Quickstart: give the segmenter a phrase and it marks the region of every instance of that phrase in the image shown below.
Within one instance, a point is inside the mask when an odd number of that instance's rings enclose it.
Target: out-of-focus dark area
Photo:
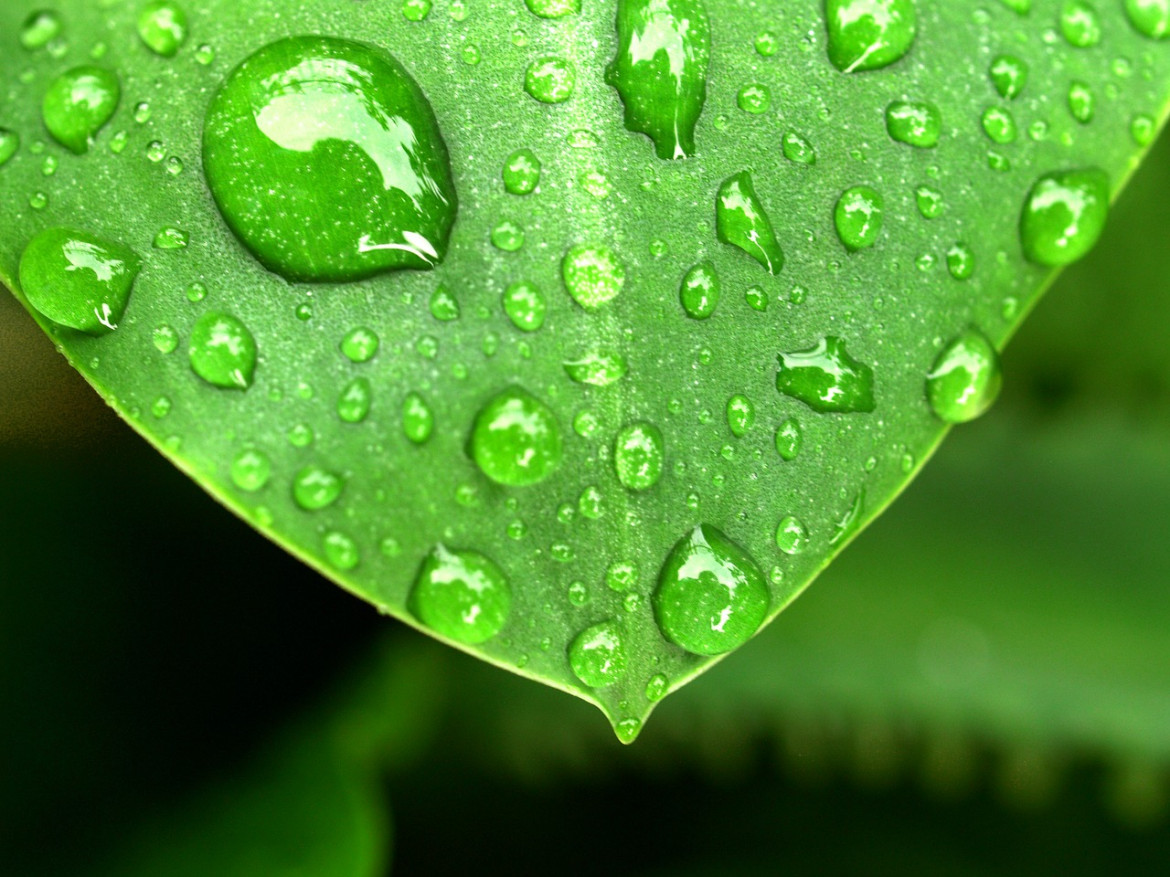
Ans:
[[[789,611],[746,648],[664,703],[637,744],[623,749],[591,708],[434,645],[324,581],[231,516],[127,429],[74,374],[9,296],[0,299],[0,874],[322,875],[479,873],[738,874],[810,873],[1085,874],[1159,873],[1170,858],[1170,543],[1163,532],[1170,517],[1170,285],[1163,254],[1170,235],[1170,143],[1163,141],[1118,205],[1099,250],[1057,282],[1004,355],[1005,395],[984,420],[957,430],[914,486]]]

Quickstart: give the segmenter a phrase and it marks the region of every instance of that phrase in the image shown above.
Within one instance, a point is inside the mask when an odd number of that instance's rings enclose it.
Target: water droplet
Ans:
[[[776,450],[784,461],[792,461],[798,456],[803,442],[803,435],[799,425],[794,419],[788,419],[783,422],[777,430],[775,440]]]
[[[1014,118],[1010,112],[1003,108],[992,106],[985,109],[981,118],[981,123],[986,136],[994,142],[1000,144],[1005,144],[1013,142],[1017,139],[1018,131]]]
[[[547,478],[560,463],[563,451],[559,425],[552,411],[540,401],[519,387],[512,386],[504,390],[491,399],[478,414],[473,427],[469,446],[471,455],[483,473],[497,483],[508,486],[523,486],[537,483]]]
[[[49,204],[48,194],[39,191],[32,194],[29,199],[29,204],[33,209],[40,210],[45,208]]]
[[[645,695],[648,701],[653,703],[661,700],[668,693],[669,687],[669,681],[665,675],[661,674],[656,674],[648,680],[645,690]]]
[[[137,21],[138,34],[146,46],[158,55],[169,58],[174,56],[185,42],[188,34],[188,20],[184,11],[172,0],[153,0],[142,8]]]
[[[721,289],[720,279],[712,262],[708,260],[694,266],[688,270],[681,282],[679,293],[680,301],[687,315],[692,319],[703,320],[711,316],[718,305]]]
[[[743,395],[738,394],[733,396],[728,400],[726,408],[727,421],[732,434],[737,437],[743,437],[754,425],[756,415],[754,406],[750,399]]]
[[[780,354],[776,385],[780,392],[798,400],[819,412],[872,412],[875,407],[873,370],[850,357],[842,340],[831,335],[821,339],[816,346],[807,350]]]
[[[1027,82],[1029,70],[1029,66],[1015,55],[998,55],[992,62],[989,68],[989,76],[997,92],[1005,99],[1011,100],[1017,97],[1023,90]]]
[[[192,370],[202,379],[217,387],[235,389],[246,389],[251,385],[256,362],[257,348],[252,334],[240,320],[229,314],[211,311],[202,315],[195,324],[191,332],[189,348],[189,359]]]
[[[627,591],[636,584],[638,573],[637,567],[633,563],[622,561],[611,563],[606,572],[606,584],[612,590],[619,593]]]
[[[757,53],[762,57],[772,57],[776,55],[779,50],[779,39],[777,35],[770,31],[762,31],[754,38],[754,47]]]
[[[411,76],[393,57],[369,45],[333,38],[296,37],[273,42],[250,56],[233,71],[213,97],[204,122],[203,157],[209,187],[226,222],[257,259],[269,269],[293,281],[349,281],[400,268],[431,268],[443,258],[456,212],[456,196],[445,143],[427,99]]]
[[[937,145],[942,131],[942,123],[941,114],[935,104],[919,101],[894,101],[886,108],[886,126],[890,137],[896,141],[920,148],[932,148]]]
[[[434,416],[432,410],[421,395],[415,392],[410,392],[404,399],[402,411],[402,421],[404,433],[409,440],[416,444],[422,444],[428,440],[433,430],[434,424]]]
[[[403,0],[402,7],[402,13],[405,19],[412,22],[419,22],[424,20],[429,16],[433,5],[432,0]]]
[[[626,671],[627,661],[620,628],[615,621],[609,620],[590,626],[577,635],[569,645],[570,666],[579,680],[591,688],[602,688],[614,684],[622,678]]]
[[[1001,389],[1002,377],[997,350],[992,343],[978,330],[968,329],[950,342],[939,355],[926,379],[926,395],[935,414],[942,420],[949,423],[963,423],[978,417],[992,405]]]
[[[1170,36],[1170,3],[1165,0],[1125,0],[1125,8],[1128,19],[1136,30],[1142,34],[1152,39],[1164,39]]]
[[[763,574],[748,554],[713,526],[703,524],[696,527],[673,547],[661,571],[653,600],[657,621],[665,637],[693,654],[715,655],[727,652],[747,642],[757,631],[768,611],[769,595]]]
[[[1026,196],[1020,219],[1020,237],[1025,256],[1036,264],[1053,267],[1069,264],[1081,258],[1091,250],[1100,236],[1108,217],[1110,188],[1108,176],[1098,168],[1087,168],[1049,173],[1039,178]]]
[[[1095,100],[1091,88],[1087,83],[1080,81],[1074,81],[1070,84],[1067,96],[1068,108],[1073,117],[1082,124],[1087,124],[1092,121],[1095,109]]]
[[[272,465],[271,460],[267,454],[255,448],[244,448],[234,455],[230,468],[230,476],[234,485],[241,490],[248,492],[257,492],[266,486],[271,477]]]
[[[565,59],[555,56],[544,56],[532,61],[526,71],[524,87],[528,94],[538,101],[548,104],[564,103],[572,96],[576,81],[576,73],[572,64]]]
[[[1130,128],[1131,136],[1135,144],[1140,147],[1148,146],[1153,140],[1157,129],[1155,120],[1147,114],[1136,114],[1131,121]]]
[[[512,220],[503,220],[494,226],[490,235],[492,244],[499,249],[508,252],[514,252],[522,248],[525,240],[524,230]]]
[[[439,285],[432,294],[429,305],[432,316],[437,320],[445,322],[458,319],[460,315],[460,308],[457,300],[445,286]]]
[[[780,550],[789,555],[798,555],[806,549],[809,543],[809,533],[801,521],[795,517],[790,515],[783,518],[778,525],[775,538],[777,546]]]
[[[595,435],[600,427],[600,424],[596,415],[589,411],[581,411],[574,417],[573,426],[576,433],[583,438],[587,439]]]
[[[582,307],[588,311],[595,310],[618,295],[624,286],[626,274],[624,267],[610,248],[599,245],[577,245],[567,251],[562,261],[562,275],[565,286],[571,297]]]
[[[316,464],[311,464],[298,471],[293,480],[293,497],[299,507],[307,511],[316,511],[328,507],[338,500],[345,486],[345,480],[340,476]]]
[[[439,634],[464,644],[481,644],[497,635],[507,622],[512,602],[511,588],[502,570],[491,560],[478,552],[451,550],[440,543],[429,553],[422,563],[409,598],[409,609],[422,623]]]
[[[378,335],[371,329],[364,327],[356,327],[346,334],[340,345],[341,352],[350,360],[355,363],[366,363],[376,355],[380,343]]]
[[[865,492],[863,488],[855,496],[851,505],[835,524],[833,533],[829,541],[830,547],[837,547],[849,539],[859,528],[865,503]]]
[[[570,14],[579,13],[581,8],[581,0],[526,0],[526,5],[531,12],[540,17],[550,19],[560,18]]]
[[[659,429],[651,424],[642,422],[628,425],[619,432],[615,440],[613,461],[617,476],[622,485],[628,489],[636,491],[646,490],[654,486],[662,475],[665,459],[663,438]]]
[[[78,155],[86,153],[100,130],[113,115],[120,100],[121,91],[118,79],[115,74],[105,69],[89,65],[76,67],[58,76],[49,86],[42,104],[42,115],[45,126],[57,141]]]
[[[71,228],[49,228],[33,237],[23,251],[19,267],[20,284],[26,298],[37,311],[56,324],[94,335],[102,335],[116,329],[129,300],[130,293],[141,264],[137,254],[123,245]]]
[[[941,214],[944,204],[943,196],[940,191],[928,185],[921,185],[916,190],[916,204],[920,213],[924,218],[931,219],[935,218]]]
[[[153,240],[153,248],[163,250],[173,250],[186,248],[189,242],[189,237],[187,233],[180,229],[173,227],[167,227],[160,230],[155,236]]]
[[[349,571],[357,567],[360,560],[360,553],[354,540],[348,535],[338,531],[328,531],[322,539],[323,552],[328,563],[335,568],[342,571]]]
[[[916,11],[912,0],[826,0],[825,7],[828,37],[828,56],[838,70],[847,73],[883,68],[899,60],[909,51],[916,34]]]
[[[23,47],[31,51],[45,46],[60,35],[62,30],[62,20],[57,12],[50,10],[41,10],[33,12],[26,17],[21,27],[20,40]]]
[[[203,66],[208,66],[214,61],[215,55],[215,51],[213,47],[207,44],[202,44],[196,48],[194,55],[196,62]]]
[[[570,378],[576,382],[598,386],[606,386],[616,382],[627,374],[628,365],[624,356],[614,350],[598,349],[586,353],[575,360],[564,362],[564,368]]]
[[[784,257],[769,218],[753,187],[749,171],[743,171],[725,179],[718,190],[716,205],[717,238],[723,243],[737,247],[753,257],[771,274],[779,274],[784,262]]]
[[[760,83],[753,83],[741,87],[737,94],[737,104],[738,108],[750,114],[756,115],[765,113],[771,108],[771,93],[767,86]]]
[[[207,288],[203,283],[195,282],[190,285],[186,291],[187,300],[193,303],[197,303],[203,300],[207,294]]]
[[[589,594],[588,589],[584,582],[579,581],[575,581],[570,584],[567,593],[570,604],[577,607],[585,606],[589,600]]]
[[[298,448],[304,448],[309,446],[315,441],[315,435],[311,427],[303,423],[298,423],[291,428],[286,437],[291,445]]]
[[[502,299],[504,311],[515,326],[522,331],[531,332],[538,330],[544,324],[547,308],[545,298],[537,286],[526,281],[519,281],[510,284],[504,291]]]
[[[598,487],[590,485],[584,489],[578,499],[578,510],[582,516],[590,520],[597,520],[604,514],[603,497]]]
[[[1078,48],[1086,48],[1094,46],[1100,42],[1102,34],[1099,18],[1094,8],[1083,0],[1066,0],[1061,9],[1060,16],[1060,25],[1061,33],[1069,44]]]
[[[785,158],[790,162],[810,166],[815,165],[816,161],[815,149],[807,139],[792,130],[784,134],[782,138],[782,150]]]
[[[172,326],[165,324],[161,324],[154,331],[152,337],[154,345],[158,351],[166,355],[172,352],[178,347],[178,334]]]
[[[176,176],[183,172],[184,166],[183,162],[178,156],[171,156],[166,159],[165,168],[168,174],[172,176]]]
[[[620,0],[617,16],[617,54],[606,69],[605,81],[618,91],[625,109],[624,122],[628,130],[645,134],[653,140],[658,158],[669,160],[687,158],[695,153],[694,130],[705,104],[710,53],[710,28],[702,0]]]
[[[947,266],[950,273],[956,280],[967,280],[973,275],[975,266],[973,252],[969,246],[962,242],[957,242],[948,249],[946,255]]]
[[[505,161],[502,172],[502,176],[505,188],[509,193],[517,195],[525,195],[534,191],[539,183],[542,169],[542,164],[531,149],[522,148],[511,153]]]
[[[156,163],[161,162],[165,155],[165,145],[160,141],[154,140],[147,145],[146,154],[149,161]]]
[[[172,407],[172,403],[168,396],[159,396],[153,402],[151,406],[151,413],[157,419],[163,419],[168,415]]]
[[[579,178],[581,186],[585,191],[593,197],[599,200],[603,200],[608,197],[612,189],[611,185],[607,177],[599,171],[591,170],[583,173]]]
[[[17,133],[6,128],[0,127],[0,166],[5,165],[13,156],[18,151],[20,144],[20,138]]]
[[[834,220],[837,233],[844,246],[851,251],[856,251],[873,246],[881,230],[883,218],[883,199],[877,191],[867,186],[856,186],[845,191],[838,200],[834,212]]]
[[[42,175],[47,177],[55,174],[59,163],[57,157],[52,155],[49,155],[44,158],[42,165]]]
[[[342,390],[337,403],[337,412],[340,419],[347,423],[359,423],[365,420],[370,410],[372,398],[372,391],[370,381],[362,376],[350,381]]]
[[[745,291],[745,300],[749,307],[754,310],[760,312],[766,312],[768,307],[769,301],[768,295],[761,287],[753,285]]]

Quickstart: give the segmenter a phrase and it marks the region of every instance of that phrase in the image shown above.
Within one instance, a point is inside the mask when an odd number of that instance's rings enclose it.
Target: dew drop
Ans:
[[[1095,110],[1095,99],[1090,86],[1082,81],[1073,81],[1069,86],[1067,97],[1067,102],[1070,113],[1080,124],[1087,124],[1092,121]]]
[[[788,161],[798,164],[809,166],[816,165],[816,152],[811,143],[803,136],[793,131],[789,131],[782,136],[782,151],[784,156]]]
[[[465,644],[479,644],[496,636],[507,622],[512,602],[511,588],[502,570],[487,557],[474,551],[453,550],[439,544],[422,561],[409,598],[409,610],[425,625],[440,635]]]
[[[435,319],[444,322],[457,320],[460,316],[460,306],[452,293],[444,285],[439,285],[432,294],[429,304],[430,312]]]
[[[1125,11],[1130,22],[1138,32],[1152,39],[1166,39],[1170,34],[1170,2],[1166,0],[1125,0]]]
[[[645,695],[648,701],[653,703],[661,700],[669,692],[669,681],[665,675],[661,674],[656,674],[648,680],[645,690]]]
[[[187,233],[180,229],[173,227],[167,227],[159,230],[153,240],[153,248],[163,250],[174,250],[186,248],[189,242],[189,237]]]
[[[505,161],[502,173],[502,177],[506,190],[510,193],[516,195],[526,195],[534,191],[538,185],[541,177],[542,164],[532,150],[527,148],[521,148],[510,154]]]
[[[803,434],[798,422],[792,419],[786,419],[776,431],[775,442],[777,452],[783,460],[791,462],[798,456],[803,443]]]
[[[564,367],[567,374],[574,382],[602,387],[620,381],[628,373],[628,363],[624,356],[614,350],[600,348],[588,352],[574,360],[565,362]]]
[[[768,294],[759,286],[754,285],[745,290],[745,300],[749,307],[754,310],[760,312],[766,312],[768,307],[769,301]]]
[[[257,448],[244,448],[235,454],[230,465],[230,476],[233,483],[237,488],[246,492],[257,492],[266,486],[270,479],[272,470],[271,460],[267,454]]]
[[[342,389],[337,402],[337,415],[343,422],[352,424],[359,423],[365,420],[369,413],[372,399],[372,391],[370,381],[362,376],[352,380]]]
[[[830,547],[837,547],[849,539],[859,528],[865,503],[865,492],[863,488],[855,496],[850,506],[835,524],[833,533],[829,541]]]
[[[316,464],[311,464],[298,471],[293,480],[293,499],[300,508],[307,511],[317,511],[330,506],[338,500],[345,486],[345,482],[342,477]]]
[[[120,85],[116,74],[102,68],[88,65],[73,68],[58,76],[49,86],[42,104],[42,115],[45,126],[57,141],[78,155],[86,153],[100,130],[114,114],[121,97]]]
[[[712,262],[708,260],[694,266],[688,270],[681,282],[679,293],[680,301],[686,314],[692,319],[705,320],[713,314],[718,304],[721,291],[721,285],[719,277]]]
[[[913,0],[826,0],[825,5],[828,39],[828,56],[838,70],[847,73],[883,68],[899,60],[908,52],[915,38],[917,22]]]
[[[44,230],[32,238],[23,251],[19,267],[20,285],[29,303],[41,314],[56,324],[94,335],[101,335],[115,330],[126,308],[141,263],[137,255],[126,246],[75,229],[58,227]]]
[[[875,190],[867,186],[856,186],[845,191],[837,201],[834,212],[834,222],[839,239],[849,251],[856,251],[873,246],[881,230],[884,206],[882,196]]]
[[[205,44],[201,44],[196,49],[194,55],[196,62],[203,66],[208,66],[215,60],[215,50],[211,45]]]
[[[638,719],[633,717],[629,717],[619,720],[614,727],[615,733],[621,743],[626,744],[630,744],[636,739],[642,728],[642,722]]]
[[[20,137],[17,133],[6,128],[0,127],[0,167],[6,164],[15,154],[18,150],[20,145]]]
[[[842,340],[831,335],[821,339],[816,346],[807,350],[780,354],[776,385],[779,392],[803,402],[816,411],[845,413],[856,412],[871,412],[875,409],[874,392],[874,378],[872,369],[850,357]]]
[[[920,148],[932,148],[937,145],[942,131],[942,123],[941,114],[934,104],[921,101],[894,101],[886,108],[886,125],[889,136],[895,141]]]
[[[562,277],[566,288],[572,298],[587,311],[595,310],[614,298],[622,291],[627,273],[614,251],[604,245],[576,245],[567,251],[562,261]]]
[[[615,621],[609,620],[591,626],[580,632],[569,645],[569,660],[572,671],[582,683],[592,688],[603,688],[614,684],[624,676],[627,666],[627,661],[620,627]]]
[[[433,431],[434,423],[434,415],[430,407],[422,396],[415,392],[410,392],[404,399],[402,410],[402,423],[404,433],[408,439],[415,444],[423,444],[429,439]]]
[[[418,22],[425,20],[429,15],[433,7],[433,0],[403,0],[402,5],[402,12],[403,16],[407,21]]]
[[[966,280],[973,276],[975,268],[974,255],[970,247],[962,242],[957,242],[947,250],[946,259],[948,269],[953,278],[957,280]]]
[[[1102,34],[1100,20],[1093,6],[1083,0],[1066,0],[1061,9],[1059,21],[1062,35],[1069,44],[1078,48],[1086,48],[1094,46],[1100,42]]]
[[[765,113],[770,109],[772,97],[769,89],[761,83],[753,83],[744,86],[737,92],[737,105],[739,109],[750,114],[757,115]]]
[[[725,244],[737,247],[753,257],[772,275],[779,274],[784,262],[784,257],[769,218],[753,187],[749,171],[743,171],[725,179],[719,188],[716,201],[716,223],[718,239]]]
[[[555,19],[581,12],[581,0],[525,0],[528,9],[534,14],[542,18]]]
[[[706,100],[708,67],[710,58],[710,27],[702,0],[619,0],[617,15],[617,54],[606,69],[605,81],[618,91],[625,110],[624,123],[628,130],[645,134],[652,139],[658,158],[669,160],[685,158],[695,154],[694,131]]]
[[[238,318],[226,313],[211,311],[200,316],[192,329],[188,351],[190,365],[195,374],[208,383],[221,388],[246,390],[251,384],[256,363],[257,347],[251,332]]]
[[[1025,199],[1020,219],[1020,238],[1025,256],[1036,264],[1053,267],[1069,264],[1081,258],[1091,250],[1100,236],[1108,217],[1110,186],[1108,176],[1100,169],[1086,168],[1049,173],[1039,178]]]
[[[1003,99],[1011,100],[1017,97],[1023,90],[1027,82],[1029,70],[1028,65],[1016,56],[1004,54],[996,57],[992,62],[989,68],[989,76],[996,90]]]
[[[648,423],[643,422],[626,425],[615,438],[613,461],[616,474],[621,484],[629,490],[644,491],[654,486],[662,476],[665,460],[663,436],[658,428]]]
[[[927,185],[922,185],[917,188],[915,193],[916,205],[921,215],[927,219],[937,218],[941,214],[944,204],[943,194],[934,187]]]
[[[565,102],[572,96],[576,82],[576,73],[572,64],[565,59],[555,56],[543,56],[533,61],[527,68],[524,85],[525,91],[537,101],[548,104],[555,104]]]
[[[1130,125],[1130,134],[1135,144],[1140,147],[1148,146],[1153,140],[1156,130],[1156,123],[1152,116],[1145,114],[1137,114],[1132,119]]]
[[[172,407],[172,403],[168,396],[158,396],[151,405],[151,413],[157,419],[163,419],[168,415]]]
[[[360,553],[354,540],[346,534],[339,531],[329,531],[324,536],[322,542],[323,552],[328,563],[335,568],[342,571],[349,571],[357,567],[360,561]]]
[[[635,564],[625,561],[618,561],[609,565],[607,569],[605,579],[607,587],[616,592],[622,593],[627,591],[637,583],[638,570]]]
[[[779,523],[775,536],[777,547],[786,554],[795,556],[803,552],[809,544],[809,537],[807,529],[800,520],[793,516],[786,516]]]
[[[926,379],[926,395],[933,411],[943,421],[949,423],[962,423],[977,418],[993,404],[1001,389],[1002,377],[998,354],[993,344],[978,330],[968,329],[950,342],[939,355]]]
[[[604,510],[603,497],[598,487],[590,485],[584,489],[578,499],[578,510],[582,516],[590,520],[596,520],[602,517]]]
[[[62,30],[62,20],[57,12],[50,10],[39,10],[31,13],[26,17],[22,25],[20,35],[20,41],[23,47],[31,51],[44,47],[59,36]]]
[[[364,327],[356,327],[346,334],[340,345],[341,352],[351,361],[355,363],[365,363],[372,359],[376,354],[380,344],[379,336],[371,329]]]
[[[555,470],[561,461],[563,452],[560,428],[552,411],[543,403],[519,387],[512,386],[504,390],[491,399],[480,411],[473,426],[469,446],[471,456],[484,474],[497,483],[507,486],[525,486],[543,481]]]
[[[210,189],[225,220],[251,253],[267,268],[293,281],[349,281],[400,268],[431,268],[443,258],[456,212],[456,197],[446,146],[428,100],[406,70],[391,55],[368,45],[335,38],[294,37],[271,43],[247,58],[233,71],[213,97],[204,120],[203,161]]]
[[[714,655],[725,653],[747,642],[757,631],[768,611],[769,595],[763,574],[748,554],[714,527],[704,524],[698,526],[676,543],[663,566],[653,598],[654,610],[659,626],[666,638],[693,654]]]
[[[503,220],[492,228],[490,236],[492,244],[497,248],[506,252],[515,252],[523,247],[525,239],[524,231],[518,224],[510,220]]]
[[[981,117],[981,124],[986,135],[989,139],[998,144],[1006,144],[1014,142],[1019,134],[1014,118],[1010,112],[1003,108],[992,106],[985,109]]]
[[[728,401],[726,408],[726,415],[729,428],[734,436],[742,437],[751,429],[755,422],[756,416],[755,407],[749,398],[740,394],[732,396]]]
[[[174,56],[186,41],[188,34],[188,19],[186,13],[172,0],[153,0],[142,8],[137,21],[138,34],[145,45],[158,55],[169,58]]]
[[[153,343],[155,347],[160,353],[169,354],[177,348],[179,339],[178,334],[173,327],[167,324],[162,324],[155,328],[152,337]]]

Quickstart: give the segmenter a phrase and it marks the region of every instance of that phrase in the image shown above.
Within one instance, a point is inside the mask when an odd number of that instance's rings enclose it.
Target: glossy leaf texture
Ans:
[[[1115,194],[1160,126],[1170,87],[1170,51],[1155,20],[1125,4],[991,3],[896,0],[736,4],[728,0],[594,1],[545,17],[519,1],[282,4],[272,0],[186,4],[181,27],[141,21],[139,3],[57,2],[47,31],[41,3],[10,3],[1,11],[0,274],[89,381],[146,439],[257,529],[379,609],[483,659],[596,703],[629,742],[659,700],[742,644],[783,609],[907,483],[953,424],[980,414],[999,391],[996,356],[1054,271],[1092,248]],[[21,263],[34,237],[39,259]]]

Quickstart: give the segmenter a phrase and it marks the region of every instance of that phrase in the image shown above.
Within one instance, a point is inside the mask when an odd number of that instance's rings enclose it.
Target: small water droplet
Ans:
[[[409,440],[416,444],[425,443],[431,436],[434,425],[434,414],[424,398],[416,392],[410,392],[404,399],[402,411],[402,421],[404,433]]]
[[[578,500],[578,510],[582,516],[590,520],[596,520],[602,517],[604,512],[603,497],[599,489],[591,485],[583,490]]]
[[[443,285],[439,285],[432,294],[429,305],[432,316],[437,320],[444,322],[452,321],[460,318],[460,307],[453,294]]]
[[[934,187],[927,185],[922,185],[917,188],[915,193],[917,206],[921,215],[927,219],[937,218],[941,213],[944,205],[943,194]]]
[[[1140,147],[1148,146],[1153,140],[1157,129],[1155,120],[1147,114],[1136,114],[1131,121],[1130,128],[1131,136],[1135,144]]]
[[[376,354],[380,344],[378,335],[371,329],[364,327],[356,327],[346,334],[340,345],[341,352],[350,360],[355,363],[365,363],[372,359]]]
[[[803,441],[802,431],[796,420],[786,419],[777,430],[775,438],[776,450],[784,461],[793,461],[799,454]]]
[[[942,420],[949,423],[963,423],[978,417],[990,407],[998,396],[1002,383],[998,354],[993,344],[978,330],[968,329],[950,342],[939,355],[926,379],[926,395],[933,411]]]
[[[230,476],[234,485],[241,490],[248,492],[256,492],[265,487],[270,480],[272,468],[271,460],[267,454],[257,448],[244,448],[234,455],[230,468]]]
[[[758,312],[766,312],[769,302],[768,294],[761,287],[753,285],[745,291],[745,300],[749,307]]]
[[[973,276],[975,268],[974,255],[970,247],[962,242],[957,242],[948,249],[946,255],[947,266],[950,273],[956,280],[966,280]]]
[[[165,227],[156,234],[153,240],[153,248],[163,250],[174,250],[186,248],[189,242],[189,237],[187,233],[179,228],[171,227]]]
[[[169,397],[165,396],[159,396],[153,402],[151,406],[151,413],[157,419],[163,419],[168,415],[172,407],[172,403]]]
[[[4,165],[15,155],[19,148],[20,144],[20,136],[15,132],[9,129],[0,127],[0,168]]]
[[[208,291],[206,286],[202,283],[198,282],[193,282],[186,291],[187,300],[193,303],[201,302],[206,296]]]
[[[524,231],[518,224],[510,220],[503,220],[492,228],[490,236],[492,244],[497,248],[506,252],[515,252],[523,247],[525,239]]]
[[[323,552],[328,563],[335,568],[342,571],[350,571],[358,566],[360,559],[360,554],[356,542],[348,535],[339,531],[329,531],[323,537],[322,542]]]
[[[245,390],[251,385],[256,364],[257,348],[252,334],[242,322],[232,315],[220,312],[208,311],[198,319],[191,332],[189,348],[189,363],[196,375],[215,387]]]
[[[809,546],[809,534],[803,523],[796,517],[790,515],[783,518],[778,525],[775,537],[778,548],[786,554],[795,556],[801,553]]]
[[[592,688],[604,688],[620,680],[626,672],[627,662],[621,630],[616,621],[609,620],[591,626],[580,632],[571,642],[568,650],[571,669],[581,682]]]
[[[628,365],[624,356],[614,350],[606,349],[597,349],[588,352],[574,360],[564,362],[564,368],[569,377],[576,382],[598,386],[607,386],[620,380],[627,374]]]
[[[850,506],[835,524],[833,533],[829,541],[830,547],[837,547],[847,541],[859,528],[865,503],[865,492],[863,488],[855,496]]]
[[[165,145],[160,141],[156,140],[151,142],[147,145],[146,154],[148,160],[154,163],[161,162],[165,156],[166,150]]]
[[[537,101],[548,104],[555,104],[565,102],[572,96],[576,82],[576,72],[574,66],[566,59],[552,55],[540,57],[530,63],[526,71],[524,85],[525,91]]]
[[[196,62],[203,66],[208,66],[215,60],[215,50],[210,44],[202,44],[196,48],[194,55]]]
[[[645,695],[648,700],[653,703],[661,700],[668,693],[669,687],[669,680],[664,674],[656,674],[648,680],[645,691]]]
[[[664,443],[660,430],[652,424],[643,422],[626,425],[618,434],[615,440],[613,461],[617,477],[625,488],[636,491],[646,490],[654,486],[662,475],[665,460]]]
[[[618,295],[624,286],[626,275],[625,269],[613,250],[604,245],[576,245],[567,251],[562,261],[562,277],[566,288],[572,298],[587,311],[594,311]]]
[[[622,593],[627,591],[637,583],[638,570],[635,564],[625,561],[617,561],[608,566],[605,579],[607,587],[616,592]]]
[[[788,161],[798,164],[809,166],[816,165],[816,152],[811,143],[803,136],[793,131],[787,131],[782,138],[782,151],[784,156]]]
[[[555,19],[580,12],[581,6],[581,0],[525,0],[528,9],[534,14],[542,18]]]
[[[424,20],[429,16],[433,5],[432,0],[403,0],[402,5],[402,14],[405,19],[412,22],[419,22]]]
[[[23,47],[31,51],[45,46],[60,35],[63,27],[61,17],[57,12],[50,10],[40,10],[30,13],[23,21],[20,34],[20,41]]]
[[[1018,132],[1014,118],[1010,112],[1003,108],[994,106],[990,106],[985,109],[981,117],[981,123],[986,136],[997,144],[1006,144],[1014,142],[1017,138]]]
[[[542,164],[532,150],[527,148],[521,148],[510,154],[505,161],[502,173],[502,177],[506,190],[510,193],[516,195],[524,195],[529,194],[537,188],[541,176]]]
[[[935,105],[924,101],[907,101],[901,100],[890,103],[886,110],[886,121],[887,131],[893,140],[919,148],[932,148],[937,145],[942,131],[941,113]]]
[[[544,324],[547,308],[545,298],[537,286],[527,281],[519,281],[510,284],[503,293],[502,302],[505,313],[516,327],[522,331],[531,332],[538,330]]]
[[[1078,48],[1086,48],[1094,46],[1100,42],[1102,34],[1100,21],[1095,9],[1088,3],[1083,0],[1066,0],[1061,8],[1059,21],[1061,33],[1069,44]]]
[[[1110,188],[1109,180],[1105,172],[1095,168],[1086,168],[1049,173],[1039,178],[1026,196],[1020,219],[1020,238],[1025,256],[1036,264],[1053,267],[1069,264],[1081,258],[1092,249],[1104,228],[1108,216]]]
[[[303,423],[298,423],[291,428],[287,434],[287,439],[292,446],[299,448],[304,448],[312,445],[315,439],[315,435],[311,427]],[[272,398],[279,398],[279,395]]]
[[[337,412],[340,419],[347,423],[359,423],[365,420],[369,413],[372,400],[372,388],[369,380],[363,377],[359,377],[350,381],[342,390],[337,401]]]
[[[174,56],[186,41],[188,34],[188,20],[185,12],[172,0],[153,0],[142,8],[137,21],[138,34],[146,46],[158,55],[169,58]]]
[[[117,75],[103,68],[87,65],[73,68],[58,76],[49,86],[42,104],[42,115],[45,126],[57,141],[78,155],[87,153],[97,134],[113,115],[120,100],[121,90]]]
[[[543,403],[519,387],[514,386],[501,391],[481,409],[473,425],[469,447],[471,455],[483,473],[495,482],[507,486],[523,486],[537,483],[547,478],[559,465],[563,454],[560,428],[552,411]]]
[[[1092,121],[1095,110],[1095,99],[1090,86],[1082,81],[1073,81],[1069,86],[1067,97],[1068,108],[1073,117],[1082,124],[1087,124]]]
[[[827,49],[830,60],[838,70],[847,73],[883,68],[899,60],[909,51],[915,38],[917,22],[913,0],[826,0],[825,9],[828,37]]]
[[[1004,54],[996,57],[992,62],[989,68],[989,76],[996,90],[1003,99],[1013,100],[1021,93],[1027,83],[1029,68],[1027,64],[1016,56]]]
[[[751,83],[740,88],[737,94],[737,105],[739,109],[750,114],[757,115],[765,113],[770,109],[772,99],[770,90],[764,85],[760,83]]]
[[[849,251],[857,251],[874,245],[881,230],[883,221],[884,202],[880,194],[869,186],[855,186],[845,191],[837,201],[834,212],[834,222],[839,239]]]
[[[323,509],[335,503],[340,497],[346,482],[341,476],[315,464],[311,464],[298,471],[293,480],[293,499],[300,508],[307,511],[315,511]]]
[[[733,435],[737,437],[743,437],[754,425],[756,415],[754,406],[749,398],[740,394],[731,397],[727,402],[726,413],[728,425]]]
[[[160,324],[154,331],[152,337],[154,345],[158,351],[164,354],[168,354],[174,351],[178,344],[178,334],[173,327],[167,324]]]
[[[821,339],[814,348],[779,355],[780,366],[776,378],[777,389],[782,393],[800,401],[819,412],[872,412],[875,408],[873,370],[854,359],[847,352],[844,341],[834,336],[828,336]]]
[[[687,315],[692,319],[705,320],[713,314],[718,304],[721,292],[721,285],[719,277],[712,262],[708,260],[691,267],[683,277],[679,292],[680,301]]]
[[[743,171],[725,179],[719,189],[716,201],[716,222],[718,239],[725,244],[737,247],[753,257],[771,274],[779,274],[784,262],[784,256],[769,218],[753,187],[749,171]]]
[[[440,543],[424,559],[416,578],[409,599],[409,609],[425,625],[441,635],[464,644],[478,644],[495,637],[505,625],[510,614],[512,599],[511,588],[503,571],[491,560],[479,552],[449,549]]]

